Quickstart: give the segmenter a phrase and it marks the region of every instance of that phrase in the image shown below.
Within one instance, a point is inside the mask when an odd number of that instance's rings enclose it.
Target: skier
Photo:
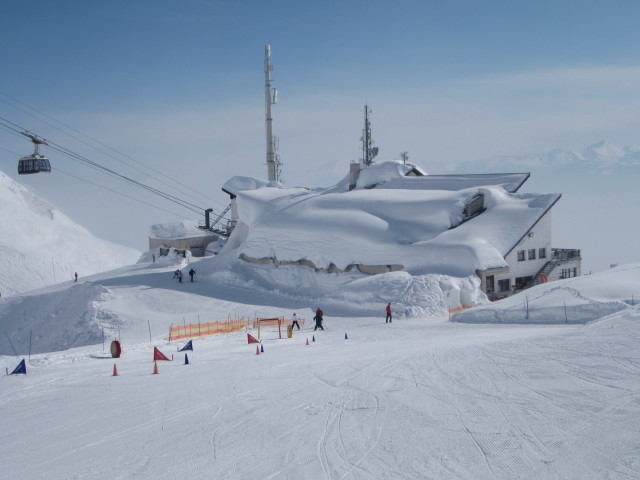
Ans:
[[[190,277],[191,282],[195,281],[194,280],[194,276],[196,272],[192,267],[188,273]]]
[[[292,327],[292,330],[295,325],[300,331],[300,327],[298,322],[298,318],[296,314],[297,313],[293,313],[292,318],[292,322],[291,329]]]
[[[324,331],[323,325],[322,327],[323,317],[323,312],[318,306],[314,319],[316,323],[314,330],[315,331],[319,328]]]
[[[76,271],[74,276],[75,278],[74,283],[77,283],[78,275],[78,274]]]
[[[182,283],[183,274],[181,270],[178,270],[177,273],[179,283]]]
[[[152,260],[154,264],[156,260],[155,254],[152,254]]]
[[[392,323],[392,317],[391,306],[389,302],[388,305],[386,307],[386,322],[384,323]]]

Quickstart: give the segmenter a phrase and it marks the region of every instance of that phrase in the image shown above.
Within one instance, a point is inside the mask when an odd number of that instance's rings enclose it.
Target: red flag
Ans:
[[[165,356],[157,347],[154,347],[154,361],[161,360],[170,361],[170,359]]]
[[[248,343],[248,344],[255,343],[261,343],[256,338],[251,335],[247,333]]]

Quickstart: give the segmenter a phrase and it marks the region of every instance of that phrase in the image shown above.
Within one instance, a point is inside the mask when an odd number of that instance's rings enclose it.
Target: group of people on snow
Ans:
[[[183,274],[181,270],[177,269],[174,273],[173,278],[177,278],[179,283],[182,283]],[[193,283],[196,272],[192,267],[187,274],[190,276],[191,283],[192,281]]]

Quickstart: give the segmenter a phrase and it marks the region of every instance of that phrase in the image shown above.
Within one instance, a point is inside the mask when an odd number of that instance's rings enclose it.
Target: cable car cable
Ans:
[[[61,173],[102,189],[109,191],[116,194],[134,201],[156,209],[175,216],[179,218],[184,218],[184,216],[167,210],[150,203],[140,200],[128,195],[90,181],[88,180],[65,171],[65,170],[56,167],[56,172]]]
[[[186,201],[155,188],[116,172],[98,163],[72,151],[52,141],[46,140],[49,147],[71,158],[82,162],[94,168],[99,169],[109,174],[155,194],[175,203],[193,212],[200,214],[206,209]],[[23,127],[20,126],[3,117],[0,117],[0,124],[13,133],[18,134],[22,134]]]
[[[82,136],[91,140],[99,145],[143,166],[148,170],[153,171],[162,176],[193,192],[197,193],[207,200],[222,205],[221,203],[196,190],[161,172],[105,144],[77,130],[63,122],[54,118],[23,102],[1,91],[0,94],[48,118],[70,130],[77,133]],[[15,105],[0,98],[0,101],[29,116],[36,119],[98,151],[144,174],[148,173],[128,164],[122,160],[115,157],[103,151],[81,139],[64,131],[51,123],[41,119],[34,115]],[[178,188],[152,176],[151,177],[172,189],[177,190]],[[192,195],[186,194],[192,198],[194,198]]]

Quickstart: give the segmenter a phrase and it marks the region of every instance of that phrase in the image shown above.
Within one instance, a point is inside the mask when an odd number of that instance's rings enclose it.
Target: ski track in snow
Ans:
[[[0,402],[3,425],[0,452],[8,478],[41,478],[248,479],[257,478],[365,480],[383,478],[428,478],[468,480],[563,478],[598,479],[640,478],[640,313],[636,309],[587,326],[486,326],[401,320],[386,326],[380,318],[346,319],[330,318],[331,330],[315,332],[316,342],[304,343],[312,331],[295,331],[293,339],[277,340],[277,332],[263,331],[265,352],[258,356],[243,334],[195,340],[190,365],[159,361],[159,375],[152,375],[152,346],[139,343],[127,346],[118,362],[119,378],[110,377],[112,360],[98,357],[99,346],[34,356],[27,377],[3,377]],[[175,346],[161,341],[159,349],[170,352]],[[15,363],[14,357],[2,357],[6,366]]]

